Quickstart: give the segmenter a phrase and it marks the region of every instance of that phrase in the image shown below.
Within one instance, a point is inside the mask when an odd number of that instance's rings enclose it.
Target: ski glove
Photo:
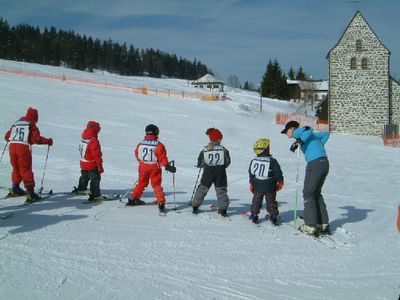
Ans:
[[[104,172],[103,166],[101,164],[97,166],[98,170],[98,171],[100,174]]]
[[[51,146],[53,145],[53,140],[54,139],[50,138],[48,140],[48,145]]]
[[[295,142],[291,145],[290,150],[290,151],[295,152],[299,146],[303,144],[304,143],[301,139],[297,138]]]
[[[165,168],[165,170],[172,173],[176,173],[176,167],[171,164],[171,161]]]
[[[252,192],[253,194],[254,189],[254,185],[252,184],[251,183],[249,188],[251,193]]]
[[[281,190],[283,188],[284,184],[284,180],[280,180],[282,181],[278,181],[276,186],[276,190],[277,192]]]

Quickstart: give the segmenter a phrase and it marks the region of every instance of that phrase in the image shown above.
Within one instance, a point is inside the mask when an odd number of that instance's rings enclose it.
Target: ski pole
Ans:
[[[171,174],[173,175],[172,180],[173,178],[173,196],[174,206],[173,210],[177,210],[176,206],[175,197],[175,173]],[[173,167],[175,166],[175,161],[173,160],[170,162]]]
[[[124,195],[119,199],[120,202],[124,202],[122,200],[126,197],[128,193],[132,191],[138,180],[136,180],[136,181],[132,187],[133,188],[128,189]]]
[[[0,159],[0,164],[2,160],[6,149],[9,142],[7,140],[7,142],[3,149]]]
[[[200,176],[201,168],[199,168],[199,170],[196,180],[193,190],[193,192],[191,197],[190,204],[188,205],[192,205],[192,203],[195,192],[198,182]]]
[[[134,188],[129,188],[126,192],[119,200],[120,202],[124,202],[122,201],[126,196],[126,195]]]
[[[50,145],[48,145],[46,157],[44,166],[43,173],[41,181],[41,187],[39,189],[39,193],[40,195],[43,191],[43,185],[45,173],[48,159],[50,147]]]
[[[296,193],[294,207],[294,216],[293,214],[294,222],[294,229],[297,230],[297,211],[298,201],[299,179],[299,164],[300,152],[300,148],[298,148],[297,153],[297,165],[296,182]]]

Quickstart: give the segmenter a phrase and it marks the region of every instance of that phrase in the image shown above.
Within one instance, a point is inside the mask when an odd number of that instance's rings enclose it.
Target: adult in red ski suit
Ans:
[[[165,201],[165,195],[161,186],[162,180],[162,172],[161,165],[168,171],[174,173],[176,172],[176,168],[168,162],[167,154],[165,146],[158,140],[159,128],[151,123],[145,129],[146,134],[143,140],[135,147],[135,154],[136,158],[139,162],[138,173],[139,171],[139,178],[132,192],[131,197],[126,205],[141,205],[145,204],[140,198],[142,195],[145,188],[147,187],[150,179],[156,197],[156,201],[163,210]]]
[[[79,181],[78,189],[77,194],[80,191],[85,191],[90,180],[90,200],[95,200],[95,198],[100,196],[100,185],[101,175],[104,171],[102,164],[103,163],[100,143],[98,139],[98,135],[101,129],[100,124],[94,121],[89,121],[86,128],[82,134],[82,139],[79,148],[80,153],[81,157],[80,161],[81,175]]]
[[[5,133],[5,139],[9,144],[9,151],[10,161],[13,168],[12,173],[12,189],[10,192],[13,196],[24,195],[25,193],[19,186],[22,180],[27,191],[30,196],[37,196],[34,192],[35,183],[34,176],[32,169],[32,160],[31,145],[36,144],[46,144],[50,146],[53,144],[52,138],[48,138],[42,137],[36,124],[39,118],[37,109],[32,108],[28,108],[26,116],[22,117],[12,125],[12,127]]]

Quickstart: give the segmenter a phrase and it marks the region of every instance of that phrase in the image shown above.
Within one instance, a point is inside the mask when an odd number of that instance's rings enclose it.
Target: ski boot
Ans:
[[[104,197],[100,195],[96,196],[94,196],[91,194],[89,194],[88,202],[98,202],[104,200]]]
[[[11,189],[9,189],[9,193],[6,196],[6,198],[9,198],[22,196],[26,195],[26,192],[20,188],[18,184],[13,184]]]
[[[89,193],[87,189],[80,189],[78,186],[78,188],[74,186],[73,188],[75,189],[70,193],[78,195],[88,195],[88,193]]]
[[[227,214],[227,210],[225,209],[218,209],[218,214],[219,214],[223,217],[227,217],[228,215]]]
[[[29,203],[31,203],[41,199],[41,197],[36,193],[35,193],[33,189],[31,190],[27,190],[26,198],[26,202]]]
[[[281,220],[279,215],[275,216],[273,215],[269,215],[269,220],[272,224],[273,226],[277,226],[281,225]],[[267,219],[267,216],[266,217]]]
[[[249,219],[253,222],[251,223],[257,224],[259,223],[259,219],[258,215],[252,213],[249,217]]]
[[[129,198],[127,204],[126,202],[126,206],[136,206],[145,205],[145,202],[143,201],[139,198]]]
[[[192,213],[194,214],[198,214],[199,212],[199,207],[197,207],[193,206],[192,209]]]
[[[162,204],[158,204],[159,212],[160,215],[164,215],[166,214],[165,207],[165,203],[160,203]]]
[[[317,226],[319,233],[319,234],[324,235],[332,235],[332,233],[330,229],[329,224],[321,224]]]
[[[307,235],[313,236],[318,238],[319,236],[319,232],[315,226],[311,226],[304,224],[297,229],[302,233],[303,233]]]

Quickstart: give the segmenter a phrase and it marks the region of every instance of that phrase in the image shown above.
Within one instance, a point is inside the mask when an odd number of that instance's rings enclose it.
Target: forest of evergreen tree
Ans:
[[[212,72],[208,67],[195,59],[190,61],[181,57],[178,59],[176,55],[153,49],[139,49],[131,45],[115,43],[110,39],[105,42],[78,34],[73,31],[58,30],[54,27],[46,28],[42,31],[37,27],[25,24],[10,26],[6,20],[0,18],[0,58],[4,59],[56,66],[61,66],[85,71],[102,70],[121,75],[134,76],[166,77],[193,80]]]

